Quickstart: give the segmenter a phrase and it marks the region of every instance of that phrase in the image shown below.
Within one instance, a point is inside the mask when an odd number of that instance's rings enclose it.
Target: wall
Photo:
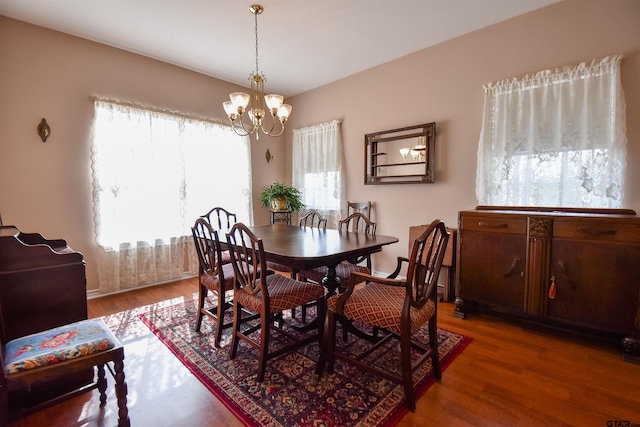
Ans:
[[[288,123],[292,129],[341,118],[345,151],[347,179],[347,199],[351,201],[373,200],[373,219],[378,222],[378,233],[399,236],[400,244],[390,246],[374,257],[374,270],[392,272],[396,255],[406,255],[409,225],[428,223],[435,218],[442,218],[448,226],[457,227],[457,211],[472,208],[478,204],[475,194],[476,154],[481,124],[484,95],[483,85],[501,79],[601,58],[613,54],[623,54],[622,80],[627,106],[628,164],[626,206],[640,212],[640,168],[635,167],[640,160],[640,23],[640,0],[567,0],[480,30],[289,99],[296,110]],[[436,157],[436,184],[364,185],[364,134],[433,121],[437,122]],[[287,141],[289,159],[291,140],[290,134]]]
[[[0,16],[0,210],[4,223],[14,225],[26,232],[39,232],[48,238],[65,238],[71,247],[83,253],[87,264],[88,289],[97,289],[96,252],[92,218],[90,151],[90,133],[93,105],[90,99],[92,95],[113,98],[226,120],[221,104],[231,92],[239,90],[238,86],[148,58]],[[273,138],[263,138],[252,146],[255,223],[268,223],[268,212],[260,206],[257,196],[264,185],[282,178],[285,158],[283,142]],[[43,116],[51,126],[51,137],[43,145],[35,130]],[[264,155],[267,146],[276,158],[267,165]],[[162,206],[149,206],[151,214]]]

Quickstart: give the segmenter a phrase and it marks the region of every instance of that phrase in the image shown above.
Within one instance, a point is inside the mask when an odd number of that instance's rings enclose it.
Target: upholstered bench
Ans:
[[[124,371],[124,351],[122,345],[109,329],[102,319],[89,319],[11,340],[4,347],[2,353],[2,376],[0,384],[0,425],[7,425],[9,418],[13,419],[77,394],[79,392],[97,388],[100,393],[100,405],[105,406],[107,398],[106,394],[107,382],[104,368],[106,364],[115,379],[115,389],[118,407],[118,426],[130,426],[127,405],[127,388]],[[94,383],[33,408],[20,411],[10,410],[8,406],[8,393],[14,390],[27,387],[40,382],[77,373],[97,366],[97,379]],[[113,371],[107,363],[113,362]]]

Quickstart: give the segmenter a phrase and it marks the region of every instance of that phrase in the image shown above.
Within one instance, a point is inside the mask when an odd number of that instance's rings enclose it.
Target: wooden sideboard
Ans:
[[[459,212],[456,300],[455,317],[464,318],[473,307],[487,309],[549,325],[614,339],[622,339],[626,357],[635,361],[640,355],[640,218],[631,210],[615,209],[520,208],[480,206],[473,210]]]

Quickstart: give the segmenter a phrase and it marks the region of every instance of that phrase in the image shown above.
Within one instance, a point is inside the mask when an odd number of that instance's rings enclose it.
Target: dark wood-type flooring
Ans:
[[[452,317],[453,304],[440,303],[438,317],[439,327],[471,336],[474,340],[444,372],[441,382],[434,385],[417,401],[417,412],[406,414],[399,426],[577,426],[640,425],[640,366],[622,361],[619,347],[558,332],[537,329],[488,315],[475,314],[464,320]],[[125,371],[129,388],[129,413],[133,426],[241,426],[236,417],[205,388],[151,332],[145,331],[135,342],[125,347]],[[12,423],[12,427],[35,426],[113,426],[117,418],[112,379],[109,375],[109,399],[104,410],[100,411],[97,391],[92,391]],[[97,317],[170,299],[176,302],[195,298],[196,278],[89,300],[89,317]],[[627,420],[630,424],[611,424],[610,420]]]

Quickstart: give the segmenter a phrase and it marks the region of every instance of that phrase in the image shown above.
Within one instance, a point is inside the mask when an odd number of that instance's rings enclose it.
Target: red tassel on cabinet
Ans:
[[[556,295],[556,289],[555,278],[554,275],[551,279],[552,282],[549,289],[548,293],[548,297],[551,299],[555,299]]]

